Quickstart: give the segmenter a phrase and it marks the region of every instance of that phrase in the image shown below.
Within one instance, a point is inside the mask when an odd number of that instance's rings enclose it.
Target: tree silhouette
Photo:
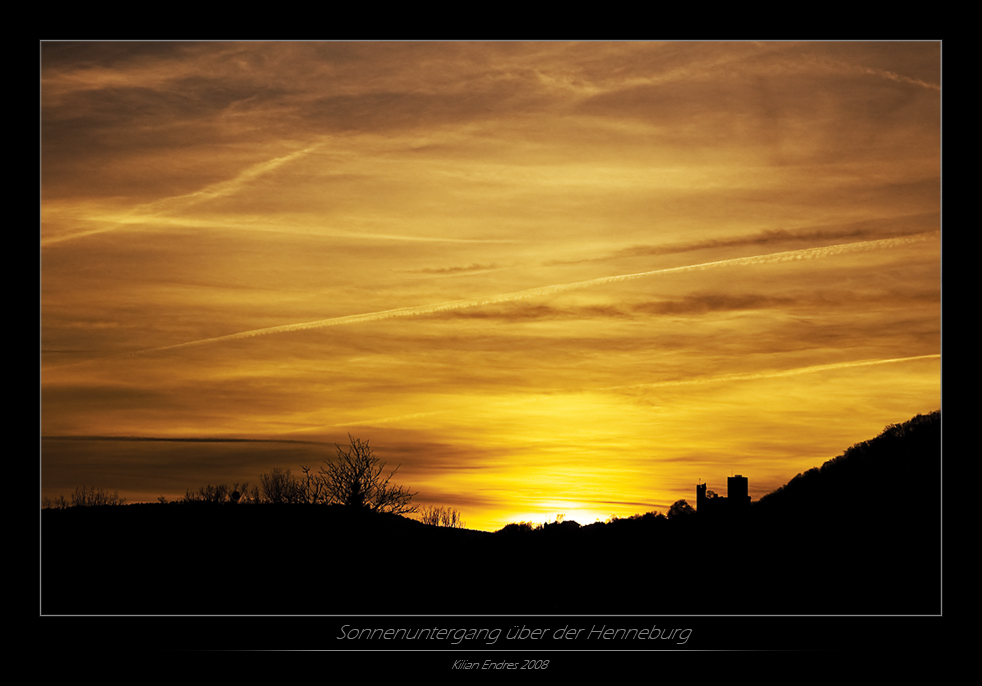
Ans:
[[[684,499],[680,499],[674,503],[670,508],[667,515],[668,519],[673,520],[695,513],[695,509]]]
[[[326,468],[321,466],[319,475],[323,483],[323,497],[329,502],[360,509],[397,514],[415,513],[418,508],[410,503],[416,494],[401,486],[389,484],[399,467],[383,477],[385,463],[375,456],[367,441],[354,438],[349,434],[350,450],[345,450],[337,446],[338,458],[336,462],[326,463]]]

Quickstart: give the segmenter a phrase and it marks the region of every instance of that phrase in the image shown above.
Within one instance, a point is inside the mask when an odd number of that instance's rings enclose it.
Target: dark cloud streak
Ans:
[[[474,263],[468,266],[461,266],[434,268],[424,268],[416,270],[411,270],[411,273],[419,273],[441,275],[449,275],[498,269],[499,267],[493,263],[485,265]]]
[[[844,306],[883,304],[905,307],[913,301],[928,303],[940,303],[940,292],[892,293],[888,292],[856,293],[838,290],[797,292],[781,295],[768,295],[756,293],[710,292],[697,293],[682,298],[651,301],[627,305],[604,305],[560,307],[546,304],[514,303],[474,310],[457,310],[437,312],[421,315],[420,319],[506,320],[516,322],[607,318],[632,319],[647,315],[700,315],[715,312],[727,312],[747,310],[784,309],[790,311],[805,311],[812,314],[826,308],[838,308]]]
[[[292,439],[258,439],[214,437],[162,437],[78,435],[55,435],[53,436],[42,436],[42,440],[67,441],[96,441],[119,442],[166,442],[189,443],[277,443],[300,444],[331,445],[322,441],[308,441]]]
[[[940,227],[940,215],[932,212],[913,215],[907,217],[851,223],[838,226],[794,230],[782,229],[767,230],[752,234],[745,234],[721,238],[711,238],[698,241],[669,243],[656,245],[637,245],[612,252],[602,256],[577,260],[555,260],[544,262],[548,265],[574,264],[606,261],[625,258],[646,257],[676,254],[706,250],[746,247],[805,245],[810,248],[845,240],[858,241],[908,236]]]

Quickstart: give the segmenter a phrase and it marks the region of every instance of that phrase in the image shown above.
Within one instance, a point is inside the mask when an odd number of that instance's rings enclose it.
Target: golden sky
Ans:
[[[754,500],[893,423],[940,408],[940,44],[935,42],[815,43],[520,43],[297,43],[41,43],[41,464],[44,495],[69,494],[80,485],[116,490],[131,501],[177,498],[205,483],[256,481],[262,472],[330,460],[349,434],[367,440],[423,504],[455,507],[469,528],[493,530],[515,520],[552,521],[558,513],[582,523],[655,510],[663,512],[702,480],[723,495],[729,474],[747,475]]]

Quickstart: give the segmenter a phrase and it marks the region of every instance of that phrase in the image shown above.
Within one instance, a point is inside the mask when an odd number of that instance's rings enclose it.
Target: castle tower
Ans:
[[[727,497],[729,508],[742,507],[750,504],[750,500],[747,477],[739,475],[728,477],[727,484]]]

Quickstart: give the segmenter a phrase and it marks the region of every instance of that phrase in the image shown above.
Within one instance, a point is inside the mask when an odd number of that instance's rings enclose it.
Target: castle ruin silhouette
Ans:
[[[708,490],[708,483],[697,484],[696,491],[696,513],[713,515],[722,514],[733,514],[746,511],[750,504],[750,500],[747,477],[740,475],[727,477],[727,497],[722,497],[713,492]]]

